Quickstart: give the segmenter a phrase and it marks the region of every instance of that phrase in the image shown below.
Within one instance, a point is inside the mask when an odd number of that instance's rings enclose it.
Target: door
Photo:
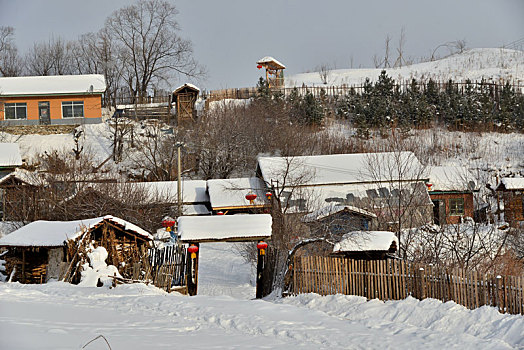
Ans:
[[[433,200],[432,202],[434,206],[433,208],[434,224],[436,225],[440,225],[440,205],[441,201],[437,200]]]
[[[39,102],[38,104],[39,108],[39,120],[40,124],[49,125],[50,123],[50,104],[47,100],[43,102]]]

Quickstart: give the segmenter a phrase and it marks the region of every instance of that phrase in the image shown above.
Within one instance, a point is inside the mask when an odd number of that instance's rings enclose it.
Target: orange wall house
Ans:
[[[100,75],[77,75],[73,76],[54,76],[32,77],[0,78],[0,124],[7,125],[65,124],[85,124],[98,123],[102,121],[102,96],[106,87],[104,77]]]

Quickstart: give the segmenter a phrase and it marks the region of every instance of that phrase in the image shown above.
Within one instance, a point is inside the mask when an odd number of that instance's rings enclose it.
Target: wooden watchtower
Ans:
[[[280,88],[284,87],[284,75],[283,71],[286,67],[282,63],[270,56],[267,56],[257,61],[257,69],[266,68],[266,80],[268,83],[270,88]]]
[[[172,96],[172,102],[176,104],[177,122],[179,123],[186,120],[195,121],[196,115],[195,104],[199,94],[200,90],[199,88],[192,84],[186,83],[173,91]]]

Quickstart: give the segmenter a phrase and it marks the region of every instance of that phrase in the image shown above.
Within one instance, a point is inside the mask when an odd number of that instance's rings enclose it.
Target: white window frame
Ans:
[[[61,106],[62,119],[79,118],[83,118],[85,117],[85,113],[84,102],[83,100],[79,101],[62,101]],[[64,116],[64,105],[71,108],[73,113],[72,112],[73,116],[69,117]],[[81,104],[82,106],[82,115],[80,116],[76,116],[74,113],[74,107],[79,105]]]
[[[4,120],[27,120],[27,102],[14,102],[12,103],[4,103],[3,108],[4,106]],[[14,108],[15,113],[15,117],[13,118],[7,118],[6,108]],[[25,117],[23,118],[17,118],[17,109],[22,107],[25,108]]]

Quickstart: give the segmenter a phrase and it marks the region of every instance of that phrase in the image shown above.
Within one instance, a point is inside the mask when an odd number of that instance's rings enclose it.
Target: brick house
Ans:
[[[106,89],[105,79],[103,75],[91,74],[86,75],[37,76],[19,77],[6,77],[0,78],[0,125],[25,125],[48,124],[87,124],[98,123],[102,121],[102,96]]]

